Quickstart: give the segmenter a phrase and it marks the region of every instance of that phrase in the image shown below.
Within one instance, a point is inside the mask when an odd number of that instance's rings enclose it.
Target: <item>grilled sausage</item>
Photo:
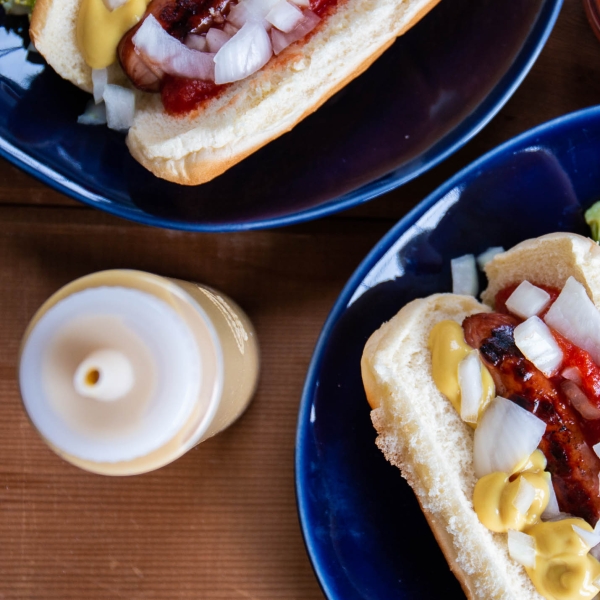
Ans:
[[[467,343],[480,351],[481,357],[491,373],[499,394],[513,401],[534,414],[546,423],[546,431],[540,444],[540,448],[546,457],[561,511],[583,518],[594,526],[600,517],[599,479],[600,460],[585,439],[579,421],[580,417],[570,405],[560,390],[559,385],[546,377],[529,361],[524,357],[514,342],[514,328],[520,321],[509,315],[494,313],[481,313],[466,318],[463,324]]]

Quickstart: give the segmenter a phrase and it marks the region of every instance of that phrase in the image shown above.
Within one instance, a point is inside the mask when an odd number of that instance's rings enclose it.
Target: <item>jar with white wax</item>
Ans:
[[[88,471],[108,475],[130,475],[151,471],[172,462],[196,445],[226,428],[242,414],[250,402],[258,380],[259,356],[255,332],[247,316],[230,298],[206,286],[132,270],[111,270],[92,274],[73,281],[51,296],[35,314],[24,335],[20,354],[19,383],[24,406],[31,421],[45,441],[64,459]]]

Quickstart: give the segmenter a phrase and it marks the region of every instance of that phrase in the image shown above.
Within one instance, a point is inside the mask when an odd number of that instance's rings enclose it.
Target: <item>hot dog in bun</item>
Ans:
[[[362,377],[380,450],[409,482],[450,565],[469,599],[592,599],[600,592],[600,563],[596,558],[600,546],[600,311],[600,247],[588,238],[568,233],[556,233],[529,240],[497,255],[484,266],[490,284],[482,295],[484,303],[466,295],[438,294],[411,302],[369,338],[361,360]]]
[[[294,126],[365,69],[401,35],[433,7],[438,0],[212,0],[148,0],[37,0],[29,31],[37,49],[60,75],[106,103],[108,121],[116,128],[130,127],[126,143],[135,159],[159,177],[182,184],[198,184],[210,180]]]

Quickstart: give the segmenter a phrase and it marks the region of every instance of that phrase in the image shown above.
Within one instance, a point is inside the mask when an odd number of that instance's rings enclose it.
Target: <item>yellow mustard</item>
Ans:
[[[117,46],[125,33],[140,21],[150,0],[129,0],[122,6],[112,11],[107,8],[102,0],[83,0],[79,11],[77,25],[77,42],[87,65],[94,69],[100,69],[105,68],[115,62]]]
[[[520,531],[527,526],[538,522],[549,501],[550,474],[544,471],[546,464],[546,459],[541,451],[535,450],[524,465],[511,474],[500,472],[491,473],[479,479],[474,488],[473,501],[473,507],[481,522],[490,530],[496,532],[506,532],[511,529]],[[535,490],[535,495],[532,503],[526,513],[520,512],[515,505],[515,500],[522,484],[523,480],[532,485]]]
[[[473,349],[465,342],[463,330],[460,324],[451,320],[445,320],[437,323],[431,330],[428,343],[432,356],[432,376],[437,387],[450,401],[456,410],[460,413],[460,388],[458,378],[458,368],[460,363]],[[482,363],[481,368],[482,385],[483,391],[479,411],[480,417],[496,394],[493,380],[487,368]]]
[[[526,529],[526,533],[534,537],[536,550],[535,568],[525,568],[539,593],[549,600],[590,600],[599,593],[599,588],[593,583],[600,575],[600,563],[589,552],[589,547],[571,526],[575,525],[591,533],[592,527],[581,518],[569,518],[557,521],[541,522]]]

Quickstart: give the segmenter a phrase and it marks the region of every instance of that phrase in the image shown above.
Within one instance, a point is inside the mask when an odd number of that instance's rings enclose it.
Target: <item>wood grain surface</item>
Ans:
[[[323,599],[304,547],[296,514],[294,483],[294,449],[297,412],[305,374],[319,331],[340,290],[363,257],[394,222],[451,175],[499,143],[545,120],[600,102],[600,45],[587,25],[580,0],[566,0],[557,24],[537,63],[516,93],[490,124],[454,156],[403,188],[339,215],[299,226],[262,232],[205,235],[151,229],[108,216],[81,205],[48,188],[6,162],[0,165],[0,599],[108,600],[247,599]],[[19,340],[32,314],[47,297],[66,282],[98,269],[128,267],[208,283],[239,301],[255,323],[262,349],[262,374],[257,394],[245,415],[228,430],[207,441],[171,465],[150,474],[128,478],[109,478],[88,474],[62,461],[45,446],[29,423],[21,407],[15,375]]]

